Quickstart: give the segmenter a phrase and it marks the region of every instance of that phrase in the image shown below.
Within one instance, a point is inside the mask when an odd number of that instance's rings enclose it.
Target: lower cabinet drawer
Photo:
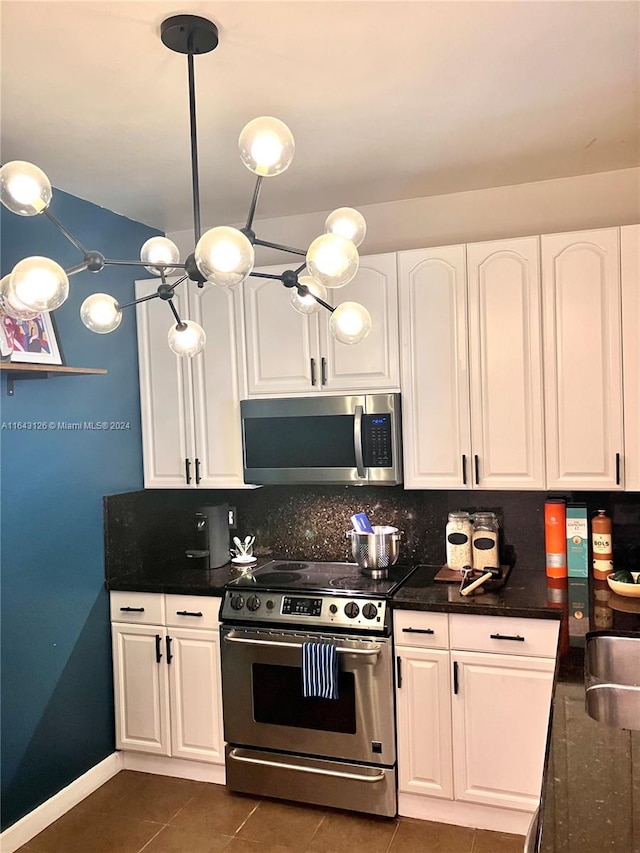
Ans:
[[[160,593],[113,591],[110,594],[110,614],[112,622],[124,622],[142,624],[164,624],[165,610],[165,596]]]
[[[217,629],[219,625],[218,619],[221,601],[219,597],[185,595],[165,594],[166,614],[166,625],[173,627],[185,627],[202,629],[207,628]]]
[[[450,646],[452,650],[468,650],[472,651],[555,658],[557,650],[560,620],[459,614],[450,614]]]
[[[449,615],[445,613],[416,611],[394,610],[393,615],[395,644],[405,646],[446,649],[449,645]]]

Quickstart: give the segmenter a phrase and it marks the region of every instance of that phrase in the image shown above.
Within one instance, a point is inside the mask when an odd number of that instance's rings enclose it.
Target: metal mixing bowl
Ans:
[[[402,534],[397,528],[389,526],[373,526],[373,533],[363,533],[353,530],[346,531],[346,535],[351,541],[352,554],[355,561],[360,567],[364,574],[375,579],[381,579],[388,576],[388,568],[397,562],[399,555],[399,547]]]

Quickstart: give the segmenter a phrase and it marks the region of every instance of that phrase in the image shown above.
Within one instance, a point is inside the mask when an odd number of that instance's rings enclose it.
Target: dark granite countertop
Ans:
[[[545,571],[513,567],[505,587],[492,590],[485,586],[485,592],[466,597],[459,594],[459,584],[435,582],[432,580],[441,566],[419,566],[409,579],[393,597],[392,608],[429,611],[455,612],[484,615],[498,615],[520,617],[561,619],[562,610],[549,603]]]
[[[241,575],[247,567],[238,567],[229,562],[218,569],[208,569],[185,567],[183,562],[170,560],[165,563],[158,563],[150,567],[139,567],[127,573],[123,572],[105,579],[106,590],[113,591],[146,592],[197,595],[221,596],[225,585]],[[251,564],[252,569],[269,561],[271,557],[259,558],[255,564]]]

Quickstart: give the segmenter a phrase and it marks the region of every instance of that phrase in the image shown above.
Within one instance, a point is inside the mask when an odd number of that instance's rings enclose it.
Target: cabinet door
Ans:
[[[192,359],[194,395],[194,412],[196,459],[193,473],[195,479],[200,478],[199,486],[203,488],[244,488],[240,412],[240,379],[239,366],[241,362],[237,330],[241,328],[242,310],[242,296],[239,288],[227,288],[205,285],[203,289],[193,286],[190,295],[191,316],[207,331],[207,342],[203,352]]]
[[[455,799],[475,803],[531,811],[537,807],[540,794],[555,663],[554,659],[451,651],[453,666],[457,668],[457,691],[452,698],[454,758]]]
[[[471,475],[467,325],[466,266],[464,245],[398,253],[399,274],[403,422],[404,488],[471,488]]]
[[[190,460],[192,476],[190,486],[196,485],[193,476],[194,442],[192,414],[193,409],[190,359],[177,357],[168,347],[167,334],[174,320],[168,307],[163,300],[157,298],[136,305],[143,454],[145,488],[186,488],[186,461]],[[186,283],[176,289],[174,301],[181,318],[188,319]],[[155,292],[160,279],[136,281],[135,290],[137,299]]]
[[[622,414],[621,311],[618,228],[542,236],[542,263],[544,312],[547,488],[594,489],[621,489],[623,441]]]
[[[113,653],[116,747],[164,755],[169,755],[169,698],[168,683],[164,653],[165,641],[165,628],[157,626],[112,623],[112,647]],[[163,655],[158,663],[157,657],[158,653]]]
[[[451,799],[453,794],[451,741],[450,656],[448,651],[396,646],[399,675],[396,694],[399,791]]]
[[[640,491],[640,224],[621,227],[622,302],[623,306],[623,354],[624,376],[624,421],[625,443],[625,485],[627,490]]]
[[[542,365],[541,292],[539,265],[539,241],[537,237],[467,245],[472,445],[474,460],[474,485],[480,488],[543,489],[545,485]]]
[[[224,744],[222,728],[222,701],[220,673],[220,643],[218,631],[171,628],[168,630],[170,651],[172,658],[168,667],[171,702],[171,755],[178,757],[220,764],[224,764]]]
[[[318,348],[317,315],[303,315],[294,310],[290,303],[290,291],[282,286],[280,282],[268,279],[250,278],[243,283],[246,341],[247,379],[248,394],[253,395],[302,393],[311,395],[320,388],[320,366]],[[278,274],[290,266],[266,268],[261,271]]]
[[[358,344],[348,345],[338,342],[331,333],[329,324],[330,314],[324,308],[318,313],[321,341],[321,384],[326,390],[355,391],[360,392],[377,389],[395,390],[400,388],[399,368],[397,269],[396,253],[361,257],[358,272],[352,281],[342,288],[329,290],[328,302],[334,306],[347,301],[355,301],[365,306],[371,315],[372,327],[368,336]]]

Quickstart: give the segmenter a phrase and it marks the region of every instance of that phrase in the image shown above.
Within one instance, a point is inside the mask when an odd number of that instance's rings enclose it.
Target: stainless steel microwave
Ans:
[[[374,394],[278,399],[257,399],[241,401],[244,481],[249,484],[328,484],[395,485],[402,483],[401,407],[399,394]]]

